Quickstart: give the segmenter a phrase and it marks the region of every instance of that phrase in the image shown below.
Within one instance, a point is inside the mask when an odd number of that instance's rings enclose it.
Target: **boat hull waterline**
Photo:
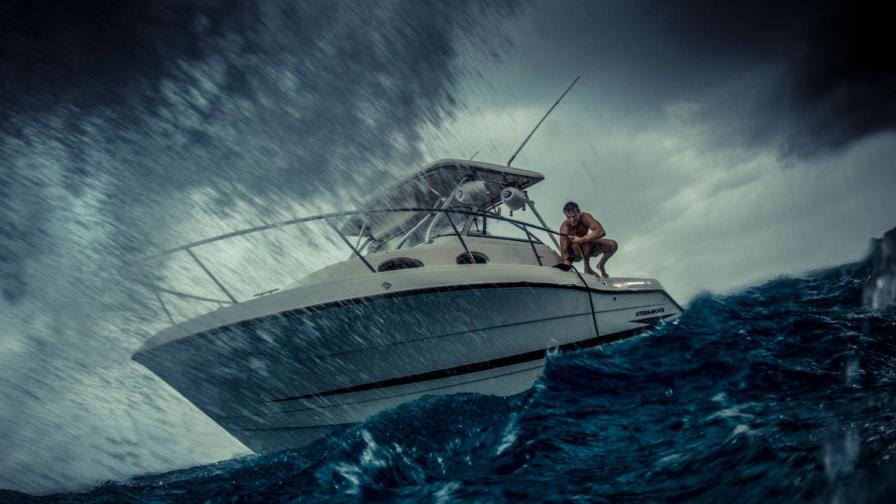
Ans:
[[[541,373],[547,352],[588,348],[629,337],[681,312],[681,308],[656,282],[656,288],[608,290],[581,285],[526,282],[496,282],[472,285],[468,283],[377,294],[298,308],[211,329],[143,348],[133,358],[154,372],[250,449],[261,452],[305,445],[335,429],[355,424],[380,411],[428,394],[477,393],[508,396],[528,390]],[[591,278],[586,283],[605,287],[608,282]]]

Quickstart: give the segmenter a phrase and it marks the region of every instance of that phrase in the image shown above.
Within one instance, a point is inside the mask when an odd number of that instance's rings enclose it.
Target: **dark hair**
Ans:
[[[566,213],[574,210],[576,212],[580,211],[578,204],[572,201],[569,201],[563,205],[563,212]]]

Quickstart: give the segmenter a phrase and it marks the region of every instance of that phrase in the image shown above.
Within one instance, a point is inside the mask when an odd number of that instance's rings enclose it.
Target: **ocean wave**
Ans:
[[[862,287],[871,270],[867,261],[793,277],[781,277],[730,295],[699,294],[680,318],[654,329],[650,334],[594,350],[551,355],[542,377],[530,391],[510,398],[475,395],[427,396],[381,413],[352,428],[331,435],[307,447],[101,485],[86,493],[32,497],[8,492],[1,497],[54,502],[238,500],[247,502],[392,500],[397,501],[563,501],[580,499],[595,502],[687,499],[691,501],[828,500],[881,500],[893,490],[893,458],[896,453],[896,311],[870,312],[862,307]]]

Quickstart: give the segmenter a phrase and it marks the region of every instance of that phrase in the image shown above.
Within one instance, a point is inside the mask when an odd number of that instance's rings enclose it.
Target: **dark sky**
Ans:
[[[560,71],[567,75],[585,74],[591,77],[589,84],[614,98],[603,106],[649,120],[657,109],[674,102],[697,102],[701,120],[726,123],[725,141],[747,144],[773,144],[786,156],[808,158],[847,146],[851,142],[882,131],[892,131],[896,122],[896,63],[890,51],[896,44],[885,3],[859,4],[844,2],[633,2],[554,2],[533,4],[531,31],[520,36],[541,38],[543,45],[527,47],[526,54],[519,53],[521,74],[529,70],[526,80],[534,84],[553,79]],[[741,87],[735,99],[715,94],[738,83]],[[550,63],[534,72],[530,64],[547,59]]]
[[[611,90],[618,101],[646,111],[672,101],[686,101],[736,79],[751,79],[752,93],[741,97],[741,108],[723,109],[707,103],[706,118],[736,113],[742,141],[777,143],[785,155],[808,157],[874,133],[892,129],[896,120],[896,74],[891,50],[896,44],[887,3],[817,2],[605,2],[526,2],[528,15],[550,10],[538,26],[553,42],[540,50],[552,53],[556,69],[573,66],[600,75],[596,83]],[[160,81],[183,78],[183,65],[224,56],[213,40],[240,38],[227,49],[225,93],[252,97],[253,57],[307,54],[306,46],[333,43],[352,92],[370,85],[358,77],[364,73],[382,73],[405,82],[404,96],[394,104],[411,121],[422,113],[404,108],[424,104],[435,112],[442,103],[428,103],[451,89],[437,81],[453,79],[444,72],[455,53],[456,37],[476,36],[486,28],[473,20],[484,13],[500,20],[515,9],[491,1],[488,9],[465,2],[398,3],[382,21],[400,29],[375,28],[379,35],[329,29],[360,11],[313,2],[275,14],[263,4],[221,1],[200,2],[92,1],[74,3],[43,1],[11,1],[0,6],[0,71],[4,121],[17,112],[35,113],[64,107],[133,109],[137,100],[141,107],[152,107]],[[369,42],[384,33],[386,48]],[[537,81],[551,75],[540,71],[528,78]],[[369,91],[387,95],[375,86]],[[274,19],[284,28],[269,24]]]
[[[61,194],[78,200],[103,184],[104,202],[98,212],[114,217],[113,248],[156,246],[184,215],[197,211],[187,201],[190,191],[211,191],[215,215],[226,215],[236,201],[251,202],[260,213],[276,213],[272,200],[297,201],[354,190],[399,166],[419,165],[417,125],[435,123],[455,112],[454,86],[466,75],[455,48],[458,37],[488,46],[498,33],[491,27],[515,12],[513,2],[382,2],[372,7],[348,2],[25,2],[6,3],[2,8],[3,29],[0,33],[0,74],[0,101],[0,209],[0,267],[7,279],[0,288],[7,300],[19,299],[27,292],[28,259],[52,247],[53,236],[40,236],[50,226],[52,205],[63,201],[49,193],[46,176],[61,182]],[[31,166],[48,164],[53,168],[36,173]]]

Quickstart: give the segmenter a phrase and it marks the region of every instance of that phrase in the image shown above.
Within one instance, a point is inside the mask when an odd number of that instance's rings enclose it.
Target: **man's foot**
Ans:
[[[609,276],[605,269],[601,267],[600,269],[601,275],[604,278],[609,278]]]
[[[585,271],[586,274],[588,274],[600,277],[600,275],[592,269],[590,268],[586,268]]]

